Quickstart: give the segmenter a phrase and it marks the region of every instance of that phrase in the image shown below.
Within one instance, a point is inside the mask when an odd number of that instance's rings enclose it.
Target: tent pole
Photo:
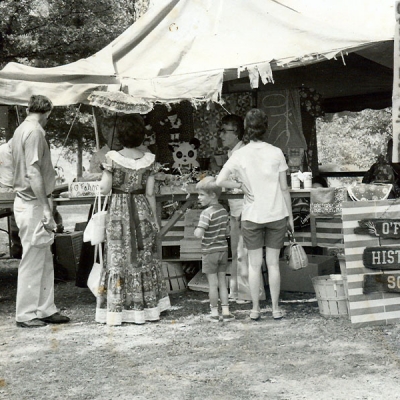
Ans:
[[[119,113],[115,112],[115,116],[113,129],[111,141],[111,145],[110,146],[112,150],[114,143],[115,129],[116,131],[116,125],[118,114]]]
[[[94,107],[92,107],[92,111],[94,127],[95,132],[96,144],[96,150],[99,151],[100,149],[99,137],[98,130],[97,119],[96,119]]]
[[[18,127],[21,123],[19,112],[18,106],[16,104],[15,108],[17,120]]]
[[[400,122],[399,118],[400,102],[400,88],[399,90],[400,75],[399,71],[400,65],[400,53],[399,49],[400,41],[400,2],[396,0],[395,12],[396,10],[396,20],[394,38],[394,57],[393,80],[392,110],[392,124],[393,138],[392,163],[400,163],[400,157],[399,153],[400,147],[400,139],[399,141],[400,133]]]

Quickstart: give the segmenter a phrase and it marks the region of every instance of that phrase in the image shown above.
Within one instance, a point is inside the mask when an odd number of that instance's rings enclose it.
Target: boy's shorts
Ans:
[[[280,249],[284,246],[284,241],[287,231],[287,219],[286,217],[280,220],[261,224],[248,221],[242,221],[242,232],[244,243],[247,249],[254,250],[261,248],[265,246],[269,248]]]
[[[228,265],[228,251],[222,251],[220,252],[216,252],[204,254],[202,256],[202,272],[206,274],[213,274],[221,272],[226,272]]]

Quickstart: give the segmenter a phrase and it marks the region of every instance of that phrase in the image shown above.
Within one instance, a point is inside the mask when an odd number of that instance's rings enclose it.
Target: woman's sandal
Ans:
[[[281,320],[284,316],[284,312],[280,310],[278,311],[272,312],[273,319],[276,320]]]
[[[260,318],[260,311],[255,310],[251,310],[250,313],[250,319],[254,320],[255,321],[259,320]]]

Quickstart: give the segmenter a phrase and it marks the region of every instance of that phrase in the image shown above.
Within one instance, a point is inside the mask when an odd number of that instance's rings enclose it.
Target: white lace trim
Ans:
[[[134,159],[126,157],[122,155],[118,152],[114,150],[110,150],[106,155],[106,160],[111,160],[116,162],[120,165],[126,168],[137,170],[148,167],[155,161],[155,155],[149,152],[144,153],[143,157],[139,159]]]
[[[162,312],[168,310],[171,306],[170,300],[169,296],[167,296],[159,300],[158,306],[161,313]]]
[[[96,308],[95,321],[99,323],[103,323],[105,324],[107,320],[107,310],[105,309]]]
[[[115,326],[123,324],[122,323],[123,318],[122,317],[122,313],[118,312],[107,312],[107,316],[106,321],[107,325],[111,326]]]
[[[160,319],[160,313],[167,310],[171,307],[170,300],[168,296],[167,296],[159,300],[157,307],[151,308],[147,308],[143,310],[122,310],[122,312],[111,312],[104,309],[96,308],[96,312],[95,321],[99,323],[106,324],[110,326],[117,326],[126,323],[143,324],[147,321],[156,321]]]

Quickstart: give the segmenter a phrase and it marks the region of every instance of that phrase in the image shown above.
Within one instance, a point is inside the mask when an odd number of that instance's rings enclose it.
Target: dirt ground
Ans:
[[[236,318],[233,322],[210,323],[203,318],[209,313],[208,294],[191,290],[171,295],[172,309],[164,314],[161,321],[140,326],[127,324],[120,327],[109,327],[94,323],[95,299],[89,290],[76,287],[74,282],[57,283],[55,289],[56,304],[71,320],[70,324],[33,329],[17,328],[15,324],[15,304],[18,261],[0,259],[0,399],[13,400],[49,400],[58,399],[123,400],[182,399],[187,400],[224,399],[316,399],[320,400],[351,399],[400,399],[399,383],[400,361],[400,325],[354,328],[348,318],[328,319],[320,316],[317,302],[312,294],[282,292],[282,308],[287,312],[286,318],[275,322],[271,316],[271,305],[269,300],[262,302],[262,319],[256,323],[248,318],[250,306],[231,303],[231,309]],[[87,209],[69,211],[60,207],[66,228],[71,229],[74,223],[86,217]],[[6,234],[0,235],[0,252],[7,252]]]
[[[120,327],[109,327],[94,323],[95,299],[89,290],[76,287],[74,282],[56,283],[56,303],[71,320],[70,324],[33,329],[16,328],[14,317],[18,261],[0,261],[0,398],[9,400],[70,399],[194,399],[399,399],[400,327],[396,325],[355,329],[347,318],[327,319],[320,316],[317,303],[311,294],[282,293],[282,305],[288,315],[281,321],[272,320],[269,300],[262,302],[262,319],[256,323],[248,318],[249,305],[230,304],[237,320],[227,323],[210,323],[203,318],[209,313],[207,293],[188,290],[171,296],[172,309],[165,314],[161,321],[140,326],[127,324]]]

